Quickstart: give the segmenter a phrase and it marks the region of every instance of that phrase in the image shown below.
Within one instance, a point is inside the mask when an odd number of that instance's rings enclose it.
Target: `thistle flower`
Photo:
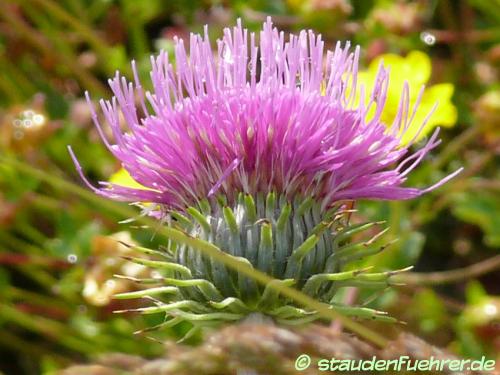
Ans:
[[[175,69],[164,51],[151,59],[153,92],[144,92],[133,63],[134,83],[129,83],[118,74],[109,83],[115,95],[110,102],[101,100],[100,105],[114,136],[114,144],[106,137],[92,106],[94,121],[106,145],[138,185],[131,187],[105,182],[97,189],[86,181],[76,158],[72,155],[78,170],[90,188],[102,196],[121,201],[154,203],[144,207],[148,213],[216,245],[225,252],[276,278],[278,282],[294,286],[348,314],[379,319],[388,318],[370,309],[334,305],[334,297],[339,288],[349,285],[387,286],[390,273],[369,273],[365,270],[343,271],[345,263],[381,250],[371,248],[379,236],[363,243],[350,243],[351,236],[371,227],[376,223],[350,225],[346,217],[346,201],[361,199],[411,199],[440,186],[454,174],[427,188],[403,187],[406,177],[439,142],[436,131],[421,149],[408,156],[410,143],[402,146],[401,141],[410,127],[418,105],[409,113],[409,88],[405,85],[395,120],[389,127],[380,120],[387,94],[388,71],[380,64],[373,92],[357,85],[359,49],[349,52],[349,43],[324,53],[324,41],[310,30],[286,38],[267,19],[258,39],[239,24],[231,30],[225,29],[214,56],[206,28],[204,36],[191,34],[188,56],[182,39],[175,39]],[[144,313],[166,312],[173,315],[166,325],[173,325],[184,319],[192,321],[237,320],[254,311],[262,312],[286,324],[317,319],[317,313],[299,308],[273,291],[272,286],[261,287],[245,276],[201,255],[197,250],[184,245],[170,244],[164,251],[144,250],[146,254],[154,254],[163,260],[131,259],[159,270],[161,278],[136,281],[157,283],[156,287],[145,291],[122,294],[119,298],[156,297],[168,292],[167,301],[157,299],[155,306],[136,309]],[[119,116],[125,119],[129,131],[121,131]],[[366,115],[375,108],[369,122]],[[357,106],[355,99],[358,95],[362,98]]]

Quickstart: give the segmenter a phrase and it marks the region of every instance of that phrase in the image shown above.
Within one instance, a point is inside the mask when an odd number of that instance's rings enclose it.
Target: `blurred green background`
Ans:
[[[118,70],[131,77],[130,60],[136,59],[144,84],[148,81],[150,55],[162,49],[172,51],[174,34],[186,38],[190,31],[200,32],[207,23],[213,40],[221,35],[221,28],[233,25],[238,16],[249,29],[258,30],[268,14],[273,16],[274,25],[291,32],[310,27],[323,35],[330,49],[338,39],[362,46],[362,71],[381,55],[394,64],[392,71],[411,71],[404,77],[411,81],[426,70],[427,55],[432,67],[428,85],[451,84],[446,92],[437,90],[429,98],[442,101],[435,125],[445,125],[441,132],[442,144],[409,179],[412,186],[427,186],[463,165],[466,171],[443,187],[413,202],[361,202],[353,221],[364,218],[388,220],[387,240],[398,238],[398,242],[367,262],[383,270],[415,265],[420,277],[408,285],[389,290],[372,304],[408,323],[407,327],[371,325],[384,332],[405,329],[469,359],[486,355],[493,358],[500,352],[500,278],[498,269],[500,241],[500,140],[500,87],[498,79],[500,62],[500,0],[349,1],[343,0],[160,1],[110,0],[4,0],[0,2],[0,240],[0,370],[6,374],[49,374],[73,362],[89,360],[99,354],[116,351],[154,357],[164,349],[160,343],[132,332],[154,325],[162,317],[121,316],[111,313],[124,305],[112,300],[111,294],[133,288],[126,282],[112,278],[114,274],[140,275],[150,271],[129,265],[120,257],[129,251],[115,240],[153,245],[157,239],[148,231],[120,221],[125,219],[88,197],[76,186],[81,184],[65,147],[73,145],[91,181],[105,180],[120,168],[100,142],[82,93],[88,89],[94,98],[111,95],[105,81]],[[156,339],[180,338],[188,326],[172,331],[154,332]],[[405,56],[416,49],[426,54],[419,60],[397,59],[387,53]],[[398,82],[391,82],[393,95],[399,96]],[[459,270],[434,276],[427,272]]]

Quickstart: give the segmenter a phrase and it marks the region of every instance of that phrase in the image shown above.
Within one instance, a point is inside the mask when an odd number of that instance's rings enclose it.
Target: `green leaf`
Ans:
[[[488,246],[495,248],[500,248],[500,196],[483,191],[481,194],[473,193],[466,193],[457,195],[454,206],[452,210],[453,214],[458,218],[468,223],[478,226],[484,232],[484,243]]]
[[[418,292],[415,297],[412,310],[416,313],[421,330],[427,333],[431,333],[441,328],[447,322],[447,311],[442,300],[435,292],[430,289],[424,289]]]

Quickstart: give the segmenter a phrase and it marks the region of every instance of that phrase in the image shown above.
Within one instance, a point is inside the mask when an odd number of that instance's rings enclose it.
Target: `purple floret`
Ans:
[[[423,128],[424,124],[410,124],[419,103],[409,112],[408,86],[403,90],[398,112],[393,124],[383,124],[379,118],[385,104],[389,72],[381,64],[373,91],[368,93],[356,83],[359,55],[359,47],[350,53],[348,42],[343,48],[338,42],[334,51],[324,51],[324,42],[311,31],[303,31],[285,40],[285,33],[277,30],[269,19],[264,23],[257,46],[255,35],[242,27],[240,21],[233,30],[225,29],[223,39],[217,41],[217,53],[213,52],[206,28],[204,36],[191,34],[189,46],[189,58],[181,39],[175,39],[175,67],[170,63],[168,54],[164,52],[151,59],[153,92],[144,92],[133,63],[134,83],[128,82],[118,74],[109,82],[114,94],[111,101],[100,100],[100,107],[113,134],[113,143],[105,136],[89,97],[94,121],[106,145],[129,173],[145,189],[138,189],[102,182],[100,188],[91,187],[99,194],[116,200],[153,202],[169,209],[183,209],[205,198],[221,194],[231,201],[241,192],[254,195],[273,191],[290,199],[312,196],[326,209],[339,200],[374,199],[400,200],[413,198],[441,185],[454,176],[458,171],[429,188],[423,189],[402,186],[409,172],[415,168],[428,152],[439,144],[436,131],[421,149],[408,156],[410,144],[402,146],[401,139],[409,125]],[[72,155],[80,174],[84,177],[76,158]]]

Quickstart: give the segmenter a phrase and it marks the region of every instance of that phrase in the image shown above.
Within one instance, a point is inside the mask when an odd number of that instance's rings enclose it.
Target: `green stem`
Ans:
[[[22,72],[20,70],[16,64],[6,59],[4,55],[0,53],[0,69],[3,73],[3,80],[9,78],[10,82],[15,82],[15,86],[17,91],[21,92],[24,98],[29,97],[34,94],[37,90],[31,81],[27,79],[26,75]]]
[[[83,340],[75,335],[75,333],[64,324],[53,320],[25,313],[14,307],[3,303],[0,307],[0,317],[7,320],[28,330],[35,332],[63,345],[68,348],[83,353],[95,353],[97,348],[96,348],[95,344],[83,341]]]
[[[452,270],[427,273],[406,273],[393,276],[393,281],[408,284],[421,286],[428,285],[438,285],[454,283],[464,281],[472,278],[476,278],[484,274],[500,269],[500,254],[491,258],[485,260],[464,268]]]
[[[44,251],[38,247],[31,244],[18,238],[7,232],[0,232],[0,241],[4,241],[8,246],[10,248],[14,250],[19,253],[25,253],[41,255],[44,254]]]
[[[17,103],[22,102],[23,98],[23,96],[18,87],[9,79],[5,73],[6,72],[2,72],[2,76],[0,76],[0,90],[6,94],[4,95],[8,98],[11,103]]]
[[[16,224],[16,228],[19,229],[23,236],[24,236],[34,243],[39,245],[43,245],[49,238],[43,233],[29,224],[23,221],[20,222]]]
[[[62,205],[60,201],[51,197],[46,196],[36,193],[31,193],[29,197],[29,201],[40,208],[46,210],[60,210]]]
[[[69,359],[59,354],[55,353],[46,347],[46,345],[38,345],[34,344],[30,341],[25,340],[20,338],[19,335],[15,335],[10,333],[6,330],[0,330],[0,342],[2,347],[15,349],[19,353],[28,354],[35,357],[49,356],[57,361],[61,366],[65,366],[70,364],[71,362]]]
[[[70,59],[66,56],[55,53],[53,46],[34,29],[28,25],[25,21],[14,13],[0,1],[0,18],[3,18],[8,25],[21,37],[34,47],[45,55],[59,60],[60,63],[70,70],[87,89],[98,92],[96,93],[101,96],[107,91],[100,81],[99,81],[87,71],[80,66],[77,62]]]
[[[85,24],[81,22],[75,17],[69,13],[55,2],[51,0],[32,0],[44,8],[50,15],[69,26],[79,33],[87,42],[99,55],[105,62],[108,56],[107,52],[108,46],[92,29]],[[25,0],[15,0],[25,4]]]
[[[64,312],[69,314],[71,311],[68,305],[60,300],[56,298],[52,298],[45,295],[40,294],[28,291],[28,290],[17,288],[13,286],[9,286],[4,292],[4,294],[7,298],[12,299],[24,301],[28,301],[32,303],[37,304],[41,306],[48,306],[55,307],[60,310]]]
[[[432,164],[431,170],[441,169],[450,159],[455,158],[458,153],[466,146],[472,141],[474,141],[481,132],[481,125],[477,125],[470,128],[463,132],[451,141],[448,144],[439,154],[435,160]]]

